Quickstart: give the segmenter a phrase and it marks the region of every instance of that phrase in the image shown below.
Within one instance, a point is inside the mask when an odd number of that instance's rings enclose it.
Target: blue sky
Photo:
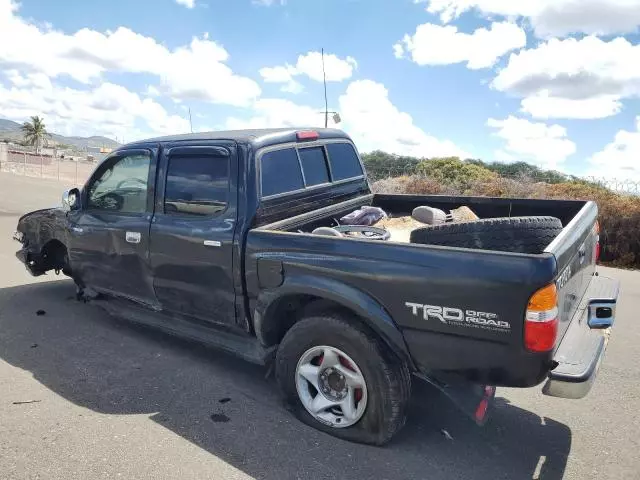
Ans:
[[[513,2],[509,0],[311,0],[263,1],[182,0],[92,1],[66,0],[63,4],[42,0],[0,1],[0,116],[22,122],[30,114],[42,114],[52,130],[67,134],[104,134],[126,140],[189,129],[187,108],[191,108],[194,130],[263,126],[322,125],[323,91],[317,73],[320,47],[326,51],[330,109],[340,111],[344,127],[362,150],[382,149],[396,153],[426,156],[453,154],[500,161],[524,160],[575,174],[640,177],[640,133],[636,124],[640,75],[637,27],[640,23],[640,0],[583,0],[580,12],[572,0]]]

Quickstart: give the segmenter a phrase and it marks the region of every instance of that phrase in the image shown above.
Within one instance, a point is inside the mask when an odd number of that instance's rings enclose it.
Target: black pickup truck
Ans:
[[[212,345],[272,368],[283,395],[301,420],[333,435],[355,441],[385,444],[404,424],[412,379],[422,379],[438,387],[481,424],[498,386],[533,387],[544,382],[544,394],[578,399],[586,395],[597,373],[615,315],[618,283],[596,273],[598,245],[597,208],[594,202],[373,194],[351,138],[339,130],[274,129],[187,134],[136,142],[117,149],[99,165],[83,187],[65,192],[62,207],[32,212],[20,218],[15,237],[23,246],[17,254],[34,276],[54,269],[73,278],[82,297],[91,298],[118,316]],[[333,227],[339,218],[363,206],[381,207],[391,218],[410,214],[415,207],[426,205],[448,211],[466,205],[483,220],[456,225],[449,242],[412,241],[385,241],[365,233],[330,236],[312,233],[319,227]],[[550,218],[561,226],[535,251],[522,246],[518,236]],[[483,231],[504,234],[504,225],[514,227],[503,248],[473,248]],[[431,227],[442,234],[447,226]],[[463,236],[469,244],[455,243]]]

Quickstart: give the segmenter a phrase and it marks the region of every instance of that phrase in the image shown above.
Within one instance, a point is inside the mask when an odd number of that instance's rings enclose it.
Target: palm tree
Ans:
[[[25,143],[29,145],[35,146],[37,155],[40,151],[40,147],[45,144],[50,135],[47,131],[42,118],[38,116],[31,116],[31,122],[24,122],[21,128],[24,136]]]

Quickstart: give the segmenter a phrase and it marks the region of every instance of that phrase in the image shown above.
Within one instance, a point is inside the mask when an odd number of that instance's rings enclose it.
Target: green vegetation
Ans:
[[[447,157],[421,161],[416,168],[416,173],[430,178],[436,181],[448,184],[458,188],[463,191],[469,188],[476,182],[489,180],[499,175],[483,166],[468,162],[465,162],[456,157]]]
[[[361,155],[364,164],[368,174],[371,179],[376,180],[383,178],[414,174],[417,166],[422,160],[414,157],[393,155],[380,151],[374,151],[369,153]]]
[[[38,116],[31,116],[31,122],[25,122],[21,127],[24,137],[24,141],[26,145],[35,146],[36,154],[40,153],[41,146],[45,145],[47,140],[51,136],[47,131],[43,120]]]
[[[482,168],[503,177],[510,178],[525,178],[552,184],[561,183],[572,180],[577,181],[581,180],[576,177],[552,170],[545,170],[525,162],[506,163],[494,162],[488,163],[478,159],[467,159],[463,160],[456,157],[431,158],[431,159],[392,155],[380,150],[361,155],[370,178],[374,180],[405,175],[410,175],[438,170],[436,166],[431,167],[432,162],[436,162],[439,166],[448,165],[452,174],[461,170],[465,171],[472,175],[481,175]],[[477,167],[479,169],[470,169],[464,170],[464,166]],[[443,160],[448,163],[442,164]]]

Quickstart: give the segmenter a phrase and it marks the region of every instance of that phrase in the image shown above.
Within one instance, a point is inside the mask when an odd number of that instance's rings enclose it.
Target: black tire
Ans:
[[[275,371],[278,384],[290,409],[304,423],[317,429],[339,438],[360,443],[379,445],[385,444],[401,429],[405,422],[411,387],[410,373],[406,364],[400,360],[370,332],[353,322],[348,321],[346,314],[340,312],[317,313],[299,321],[288,331],[280,345],[277,353]],[[298,396],[295,379],[297,363],[306,351],[313,347],[323,345],[338,348],[351,357],[359,367],[366,381],[368,394],[366,409],[358,422],[347,428],[334,428],[315,419],[303,406]]]
[[[451,223],[416,229],[411,232],[410,239],[412,243],[436,245],[487,250],[523,253],[538,254],[544,250],[562,230],[562,223],[558,218],[542,216],[494,218],[462,223]]]

